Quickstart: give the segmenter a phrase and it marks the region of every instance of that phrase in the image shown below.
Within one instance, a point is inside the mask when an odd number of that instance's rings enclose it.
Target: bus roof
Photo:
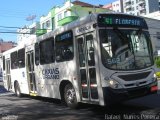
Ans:
[[[44,40],[49,38],[54,37],[54,36],[66,31],[76,28],[77,26],[81,26],[87,23],[91,23],[97,20],[98,15],[104,14],[108,15],[106,14],[111,15],[122,15],[134,17],[141,18],[143,19],[143,17],[136,16],[123,13],[107,12],[105,13],[93,13],[88,15],[84,17],[79,18],[76,20],[68,24],[55,29],[55,30],[52,31],[40,36],[36,38],[36,42],[39,41]],[[4,52],[3,55],[10,53],[19,49],[23,48],[25,45],[19,45],[16,47],[11,49]]]
[[[3,56],[9,54],[22,48],[24,47],[22,46],[17,46],[15,47],[10,49],[2,53]]]
[[[37,41],[40,41],[51,37],[52,36],[56,35],[69,30],[76,28],[77,26],[81,26],[87,23],[89,23],[93,22],[97,20],[98,15],[102,14],[115,15],[124,15],[130,17],[134,17],[144,19],[143,17],[131,15],[123,13],[109,12],[105,12],[107,13],[93,13],[83,17],[79,18],[76,20],[68,24],[55,29],[56,30],[54,30],[50,32],[45,34],[38,37],[37,36]]]

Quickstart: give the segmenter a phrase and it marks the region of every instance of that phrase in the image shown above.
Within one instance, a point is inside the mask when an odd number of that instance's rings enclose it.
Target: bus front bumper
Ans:
[[[157,81],[155,81],[155,82],[144,86],[131,88],[127,89],[113,89],[109,87],[103,87],[104,97],[104,98],[106,105],[108,105],[120,102],[134,98],[136,98],[144,96],[151,94],[153,94],[157,93],[158,88],[157,85]]]

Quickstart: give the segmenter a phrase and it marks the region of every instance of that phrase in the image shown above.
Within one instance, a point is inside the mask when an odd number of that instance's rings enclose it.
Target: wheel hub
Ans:
[[[67,92],[67,99],[69,103],[73,103],[75,98],[75,91],[73,89],[69,89]]]

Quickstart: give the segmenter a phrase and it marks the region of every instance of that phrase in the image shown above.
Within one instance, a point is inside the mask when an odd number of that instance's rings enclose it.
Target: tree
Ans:
[[[160,68],[160,57],[158,57],[155,59],[155,63],[158,68]]]

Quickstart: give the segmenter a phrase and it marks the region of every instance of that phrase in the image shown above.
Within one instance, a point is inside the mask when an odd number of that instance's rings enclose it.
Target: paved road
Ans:
[[[59,100],[51,99],[47,99],[39,97],[35,98],[29,97],[27,96],[20,98],[15,97],[12,93],[6,92],[0,94],[0,119],[4,119],[9,118],[13,120],[13,118],[18,118],[18,120],[70,120],[111,120],[111,118],[115,120],[123,119],[128,120],[128,119],[133,120],[141,119],[152,120],[160,119],[160,94],[158,94],[152,95],[137,99],[131,100],[122,104],[116,105],[118,106],[113,106],[109,108],[92,105],[82,104],[80,108],[78,110],[74,110],[67,107],[61,104]]]

